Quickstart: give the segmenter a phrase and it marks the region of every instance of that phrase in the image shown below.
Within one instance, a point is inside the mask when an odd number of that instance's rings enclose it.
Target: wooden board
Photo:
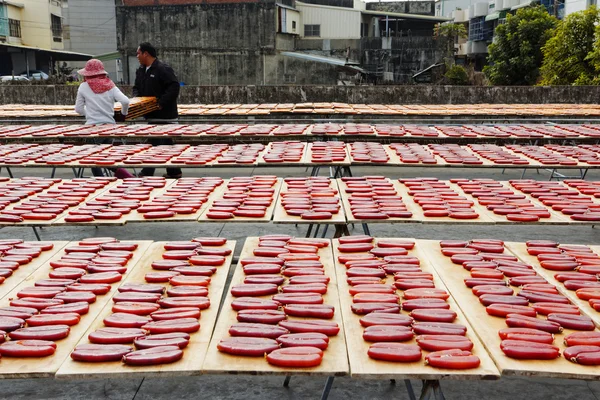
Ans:
[[[223,305],[212,340],[209,346],[207,355],[202,370],[206,373],[214,373],[237,374],[242,373],[258,375],[299,375],[322,376],[340,376],[347,375],[349,371],[345,334],[339,304],[339,298],[331,248],[330,246],[319,250],[320,259],[324,266],[325,274],[330,277],[327,293],[323,296],[325,304],[333,305],[336,310],[333,320],[339,325],[340,329],[338,335],[330,338],[329,347],[324,353],[323,361],[320,366],[312,368],[284,368],[271,365],[262,357],[239,357],[219,352],[216,345],[223,339],[229,337],[228,329],[236,322],[237,313],[230,307],[234,298],[231,293],[228,293]],[[245,243],[240,256],[240,260],[253,255],[253,251],[258,245],[258,237],[248,237]],[[230,287],[243,283],[245,276],[240,264],[238,262]],[[292,320],[302,320],[302,318],[288,317]],[[260,298],[269,298],[272,296],[264,296]]]
[[[529,255],[527,251],[527,247],[525,243],[507,242],[505,244],[508,249],[520,259],[524,262],[532,266],[536,271],[540,275],[557,288],[561,294],[568,298],[572,303],[578,306],[583,313],[591,318],[595,322],[596,327],[600,328],[600,313],[590,306],[588,301],[579,299],[574,291],[568,289],[560,282],[554,278],[554,275],[558,273],[558,271],[552,271],[544,269],[540,264],[536,256]],[[598,253],[599,248],[594,249],[594,247],[590,246],[593,249]]]
[[[500,181],[499,183],[503,184],[506,187],[521,195],[523,195],[535,205],[547,208],[550,212],[552,216],[552,223],[559,225],[593,225],[593,222],[585,221],[577,221],[573,220],[568,216],[561,213],[561,212],[552,210],[552,208],[544,205],[543,203],[532,196],[519,190],[511,185],[509,181]],[[593,198],[580,193],[581,196],[591,198],[589,199],[593,200]],[[561,184],[566,190],[568,187],[562,183]],[[574,190],[574,188],[568,188]],[[546,222],[544,219],[542,222]]]
[[[354,217],[350,207],[349,196],[346,192],[347,184],[341,179],[337,179],[337,182],[339,189],[340,194],[339,194],[346,216],[348,223],[421,223],[423,220],[416,220],[414,215],[409,218],[402,218],[374,219],[358,219]],[[389,182],[392,183],[397,191],[398,183],[399,182],[388,179]],[[405,203],[406,198],[404,196],[402,199]]]
[[[138,247],[127,264],[128,268],[121,281],[111,285],[111,290],[106,295],[98,296],[96,302],[90,304],[89,312],[81,317],[80,323],[72,327],[69,336],[56,342],[57,346],[56,352],[52,356],[39,358],[17,358],[3,357],[1,361],[0,379],[53,377],[56,372],[104,307],[117,290],[120,285],[132,271],[150,246],[151,241],[123,241],[123,243],[137,243]],[[10,292],[0,301],[0,306],[8,306],[11,298],[16,298],[17,293],[24,288],[33,286],[37,280],[48,278],[48,274],[52,269],[49,263],[45,263]],[[60,259],[64,253],[64,248],[54,255],[49,261]],[[65,246],[76,245],[79,242],[70,242]]]
[[[330,219],[326,220],[304,220],[299,216],[288,215],[282,205],[282,199],[281,195],[277,198],[274,215],[273,216],[273,222],[279,224],[346,224],[346,218],[343,205],[341,200],[342,194],[338,193],[340,208],[339,212]],[[284,180],[279,194],[287,192],[287,183]],[[339,191],[336,179],[331,179],[330,186]]]
[[[533,206],[546,208],[550,213],[550,218],[542,218],[535,222],[520,222],[510,221],[503,215],[499,215],[489,210],[484,206],[480,205],[477,198],[461,190],[462,194],[469,199],[474,201],[479,211],[480,209],[486,216],[497,224],[512,225],[520,225],[524,224],[529,225],[550,224],[555,225],[563,225],[568,223],[564,216],[544,205],[532,197],[525,194],[514,188],[507,182],[496,182],[502,184],[505,190],[512,190],[515,194],[524,195],[533,205]],[[460,186],[456,184],[452,184],[453,187],[460,188]]]
[[[372,343],[365,341],[362,337],[363,329],[359,321],[362,316],[353,313],[351,309],[352,297],[349,292],[350,286],[347,282],[346,267],[338,261],[338,256],[343,253],[338,252],[339,240],[333,240],[334,259],[340,297],[341,308],[346,335],[351,372],[352,377],[376,379],[483,379],[495,379],[499,377],[499,372],[482,344],[474,333],[473,329],[451,296],[448,300],[451,309],[458,314],[456,323],[465,325],[467,329],[467,335],[474,344],[472,352],[480,358],[481,362],[479,368],[467,370],[458,370],[434,368],[425,364],[424,359],[429,352],[423,350],[423,361],[408,363],[401,363],[387,362],[373,359],[368,356],[368,349]],[[436,288],[448,290],[423,253],[418,243],[413,250],[409,251],[409,255],[417,257],[421,260],[421,270],[433,274]],[[393,277],[388,275],[385,279],[385,283],[393,284]],[[416,344],[416,339],[402,343]],[[404,310],[402,314],[409,315]],[[402,291],[398,290],[398,295]]]
[[[90,222],[84,222],[74,223],[65,221],[64,219],[67,215],[66,213],[54,223],[57,225],[72,225],[91,226],[89,225],[98,226],[122,226],[129,222],[146,222],[142,215],[135,210],[133,210],[128,214],[124,214],[118,219],[110,220],[112,219],[96,219]],[[168,187],[174,184],[177,181],[173,179],[167,179],[164,187],[160,188],[156,188],[150,192],[151,197],[149,201],[154,197],[162,194],[166,191]],[[101,196],[107,193],[107,191],[113,187],[118,185],[119,181],[116,181],[113,186],[91,198],[76,208],[75,209],[85,206],[86,202]]]
[[[55,246],[50,250],[44,251],[36,258],[26,265],[23,265],[16,269],[11,276],[7,278],[0,286],[0,299],[2,299],[18,285],[29,276],[34,273],[56,254],[63,249],[68,242],[66,241],[58,241],[56,242],[52,242]]]
[[[69,212],[82,206],[83,204],[78,205],[80,206],[71,207],[67,208],[64,212],[60,214],[55,218],[51,220],[27,220],[17,223],[8,223],[0,222],[0,226],[6,225],[15,226],[50,226],[59,223]],[[5,209],[9,210],[22,203],[37,198],[38,195],[46,194],[48,190],[53,190],[57,186],[63,183],[67,183],[70,181],[65,179],[40,193],[29,196],[16,203],[10,205]],[[111,188],[116,185],[117,181],[108,183],[103,187],[98,189],[94,192],[89,194],[85,199],[83,203],[87,202],[102,194]]]
[[[600,376],[596,367],[584,366],[570,362],[562,356],[554,360],[545,361],[541,360],[518,360],[507,357],[500,348],[500,340],[498,331],[507,327],[504,319],[488,315],[484,306],[480,304],[476,297],[464,283],[464,279],[470,278],[470,273],[460,266],[452,263],[449,258],[442,255],[438,242],[429,240],[418,240],[417,244],[430,260],[433,266],[448,288],[451,295],[462,310],[499,369],[503,376],[525,376],[568,379],[575,379],[598,380]],[[558,346],[562,352],[565,348],[563,341],[564,337],[575,331],[565,330],[561,334],[555,334],[554,345]]]
[[[222,184],[215,188],[208,198],[197,211],[191,214],[176,214],[175,216],[167,218],[149,219],[144,218],[143,214],[133,210],[128,214],[124,216],[126,223],[140,223],[163,222],[196,222],[207,209],[209,204],[216,199],[220,198],[228,180],[224,180]],[[171,185],[175,185],[175,181],[159,193],[153,194],[152,198],[147,202],[152,202],[153,198],[157,197],[165,193]]]
[[[262,218],[238,217],[236,216],[230,219],[212,219],[207,216],[206,213],[211,207],[215,200],[222,200],[223,195],[227,190],[227,185],[230,180],[225,180],[222,186],[222,190],[214,196],[211,196],[211,200],[205,204],[207,205],[198,219],[199,222],[235,223],[244,222],[250,222],[248,223],[257,222],[257,223],[264,222],[269,222],[271,219],[277,203],[277,199],[281,188],[282,178],[277,178],[277,181],[274,186],[273,200]]]
[[[303,143],[303,147],[302,156],[300,160],[296,162],[285,161],[283,162],[265,162],[264,156],[268,154],[272,150],[274,142],[271,142],[261,154],[258,158],[257,165],[263,167],[272,167],[276,168],[282,166],[302,166],[311,164],[309,157],[307,160],[308,153],[307,148],[310,143]]]
[[[225,245],[218,247],[231,249],[232,253],[226,257],[226,262],[221,266],[217,268],[217,272],[212,276],[209,288],[209,297],[211,305],[208,309],[202,311],[200,321],[201,327],[199,331],[190,335],[190,343],[184,350],[184,357],[175,363],[151,366],[129,366],[121,362],[92,363],[76,362],[69,357],[64,361],[56,375],[57,378],[72,378],[101,379],[130,377],[134,375],[151,376],[180,376],[199,375],[214,328],[218,312],[235,248],[235,241],[228,241]],[[160,260],[164,251],[165,242],[155,242],[149,248],[143,258],[123,282],[123,284],[130,283],[145,284],[145,274],[153,271],[151,264],[154,260]],[[90,333],[104,326],[103,319],[112,314],[113,301],[109,301],[85,333],[77,345],[90,343],[87,337]],[[169,283],[165,285],[166,289],[170,287]]]
[[[479,214],[479,218],[467,220],[455,219],[447,217],[425,217],[422,208],[414,201],[413,197],[408,194],[408,188],[403,184],[396,180],[394,180],[394,186],[396,190],[403,198],[408,210],[414,214],[412,219],[421,221],[424,223],[440,223],[463,224],[494,224],[494,221],[489,218],[487,214],[487,210],[482,209],[477,203],[471,208]],[[454,187],[452,188],[460,194],[465,195],[462,191]]]

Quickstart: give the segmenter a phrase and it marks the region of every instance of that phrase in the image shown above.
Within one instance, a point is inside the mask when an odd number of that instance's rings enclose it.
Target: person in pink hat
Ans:
[[[85,116],[87,125],[112,124],[116,123],[114,116],[114,103],[118,101],[121,105],[121,115],[127,116],[130,100],[120,90],[108,76],[101,61],[96,59],[90,59],[86,64],[84,69],[79,70],[78,73],[84,78],[84,82],[78,88],[75,110],[78,114]],[[124,168],[119,168],[114,171],[116,177],[121,179],[135,177]],[[102,169],[98,168],[92,168],[92,172],[94,176],[103,176]]]

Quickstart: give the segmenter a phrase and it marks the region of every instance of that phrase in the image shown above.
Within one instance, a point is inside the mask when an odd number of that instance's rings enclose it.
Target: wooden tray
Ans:
[[[476,297],[464,283],[464,279],[470,278],[470,273],[458,265],[453,264],[450,259],[442,255],[438,241],[418,240],[417,244],[426,255],[446,285],[451,295],[460,307],[501,372],[504,376],[524,376],[569,379],[599,380],[600,376],[596,367],[584,366],[570,362],[562,356],[554,360],[545,361],[541,360],[520,360],[507,357],[500,348],[500,338],[498,334],[499,329],[507,328],[504,319],[488,315],[484,306],[480,304]],[[565,348],[563,341],[564,337],[575,331],[565,330],[561,334],[555,334],[554,345],[558,346],[562,352]]]
[[[346,218],[343,204],[341,200],[341,193],[337,193],[340,200],[339,202],[341,206],[339,212],[330,219],[326,220],[304,220],[299,216],[288,215],[281,203],[282,197],[278,196],[273,217],[273,222],[279,224],[346,224]],[[331,179],[330,186],[340,192],[335,179]],[[287,190],[287,184],[283,180],[280,193],[285,193]]]
[[[174,363],[152,366],[129,366],[121,362],[92,363],[78,362],[74,361],[69,357],[64,361],[56,375],[57,378],[102,378],[100,379],[131,377],[135,375],[150,376],[180,376],[199,375],[213,331],[231,263],[236,242],[228,240],[226,244],[218,248],[228,248],[233,251],[226,259],[225,264],[217,268],[217,272],[212,277],[209,289],[209,297],[211,305],[208,309],[202,311],[200,321],[201,327],[199,331],[190,335],[190,343],[184,350],[184,355],[182,359]],[[136,267],[122,283],[145,283],[145,275],[153,270],[151,266],[152,261],[162,259],[165,242],[155,242],[150,247]],[[89,327],[77,345],[89,343],[88,334],[104,326],[103,320],[112,313],[113,302],[109,301]],[[165,283],[165,287],[171,287]]]
[[[277,181],[274,186],[273,200],[271,204],[267,209],[264,217],[260,218],[240,217],[236,217],[229,219],[212,219],[207,217],[206,212],[211,208],[214,201],[222,199],[222,195],[226,192],[229,180],[225,180],[222,185],[222,190],[215,196],[211,196],[211,200],[207,202],[203,212],[198,219],[199,222],[233,223],[246,222],[257,222],[257,223],[270,221],[277,204],[277,200],[281,186],[282,178],[277,178]]]
[[[89,327],[123,282],[135,267],[150,246],[151,241],[123,241],[123,243],[137,243],[138,247],[127,264],[128,268],[121,281],[111,285],[111,290],[107,294],[97,297],[96,302],[90,304],[89,312],[81,317],[80,323],[72,327],[69,336],[56,342],[57,346],[56,352],[52,356],[37,358],[17,358],[3,357],[1,361],[2,365],[0,369],[0,379],[52,377],[74,348]],[[48,274],[52,269],[49,263],[45,263],[28,277],[0,301],[0,306],[9,306],[10,298],[15,298],[17,293],[23,288],[30,287],[38,280],[48,278]],[[49,261],[60,259],[64,254],[64,247],[52,257]],[[70,242],[66,246],[79,244],[77,242]]]
[[[334,259],[340,296],[341,308],[348,346],[348,352],[352,377],[372,379],[421,379],[425,380],[442,379],[495,379],[499,378],[499,372],[482,344],[458,306],[451,297],[448,299],[451,309],[458,314],[456,322],[467,326],[467,335],[472,341],[474,345],[472,352],[480,358],[481,362],[479,368],[467,370],[458,370],[434,368],[424,364],[424,358],[429,352],[423,350],[423,361],[408,363],[398,363],[382,361],[373,359],[368,356],[368,350],[371,344],[362,338],[363,329],[359,321],[362,316],[353,313],[351,309],[352,297],[349,293],[350,286],[347,282],[346,267],[338,261],[338,256],[342,253],[338,252],[339,240],[333,240]],[[438,289],[447,289],[423,253],[418,243],[413,250],[409,251],[409,255],[417,257],[421,260],[421,269],[434,275],[434,281]],[[385,280],[387,284],[393,284],[393,277],[388,275]],[[404,343],[408,344],[416,344],[416,339]],[[404,310],[402,314],[409,315]]]
[[[51,242],[55,245],[51,250],[42,252],[39,256],[26,265],[21,266],[9,277],[0,285],[0,300],[2,299],[18,285],[29,276],[34,273],[49,260],[66,246],[70,242],[64,241],[58,241],[56,242]]]
[[[338,335],[330,338],[329,347],[324,353],[322,365],[312,368],[284,368],[271,365],[264,358],[235,356],[219,352],[216,345],[223,339],[229,337],[228,330],[236,321],[237,312],[230,307],[234,297],[228,293],[215,328],[215,332],[211,341],[203,367],[203,372],[210,373],[268,375],[298,375],[321,376],[340,376],[347,375],[349,371],[345,336],[341,313],[339,311],[339,299],[333,262],[331,248],[327,247],[319,250],[319,256],[325,268],[325,274],[330,277],[327,294],[323,296],[326,304],[333,305],[336,309],[333,321],[337,322],[340,328]],[[258,245],[258,237],[248,237],[245,243],[240,256],[240,260],[253,255],[253,251]],[[230,287],[239,284],[243,283],[245,277],[240,264],[237,265]],[[303,318],[289,317],[294,320],[300,320]],[[264,296],[260,298],[269,298],[272,296]]]

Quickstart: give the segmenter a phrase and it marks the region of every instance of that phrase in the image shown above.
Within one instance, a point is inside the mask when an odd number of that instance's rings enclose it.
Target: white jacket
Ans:
[[[114,113],[114,102],[120,102],[122,108],[121,113],[127,116],[130,100],[116,86],[110,90],[103,93],[97,94],[92,91],[87,82],[83,82],[79,87],[77,94],[77,98],[75,107],[75,111],[79,114],[86,117],[86,124],[92,125],[101,124],[115,124]]]

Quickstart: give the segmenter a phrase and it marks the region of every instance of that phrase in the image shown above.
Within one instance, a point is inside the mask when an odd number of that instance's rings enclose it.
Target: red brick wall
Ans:
[[[123,6],[145,6],[168,5],[174,5],[197,4],[208,4],[231,3],[256,3],[260,0],[123,0]]]

